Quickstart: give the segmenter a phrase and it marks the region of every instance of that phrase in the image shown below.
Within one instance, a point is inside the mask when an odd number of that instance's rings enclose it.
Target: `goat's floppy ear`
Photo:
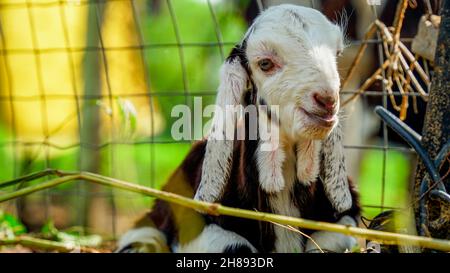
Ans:
[[[233,141],[236,123],[237,113],[234,111],[225,111],[227,107],[239,105],[242,97],[247,86],[248,78],[247,72],[242,64],[244,60],[242,60],[243,56],[238,56],[243,54],[241,46],[236,46],[221,68],[220,83],[216,100],[216,107],[221,108],[216,111],[212,120],[210,132],[207,141],[204,159],[202,167],[202,174],[200,183],[194,198],[200,200],[210,202],[215,202],[220,198],[226,183],[229,177],[233,158]]]
[[[331,203],[338,213],[344,212],[352,207],[352,197],[350,191],[345,163],[343,144],[343,135],[341,125],[339,122],[338,124],[323,142],[321,152],[321,175],[326,195]]]

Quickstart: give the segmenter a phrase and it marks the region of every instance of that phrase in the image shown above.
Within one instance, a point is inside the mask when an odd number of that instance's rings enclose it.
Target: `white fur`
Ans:
[[[259,174],[259,182],[262,189],[269,193],[273,193],[281,191],[285,187],[285,183],[283,175],[282,166],[285,159],[285,155],[283,149],[279,147],[280,143],[279,134],[279,130],[272,130],[271,132],[270,139],[266,140],[260,140],[257,152],[257,156],[256,158]],[[261,130],[268,132],[266,127],[268,124],[268,119],[266,114],[260,112],[259,119]],[[271,123],[272,128],[277,125],[273,122]]]
[[[317,231],[310,236],[324,251],[339,252],[351,251],[354,246],[356,246],[357,242],[355,238],[353,237],[338,233],[323,231]],[[355,220],[349,216],[344,216],[336,223],[350,226],[356,226]],[[318,252],[320,251],[314,243],[309,239],[308,239],[305,250],[305,252]]]
[[[323,143],[324,162],[322,163],[327,166],[323,167],[324,178],[323,176],[325,193],[335,209],[340,213],[350,209],[352,205],[352,199],[349,186],[344,156],[344,150],[342,140],[341,141],[342,135],[341,127],[337,126]]]
[[[302,238],[301,234],[280,226],[274,224],[275,240],[275,252],[280,253],[291,253],[296,252],[298,253],[303,252],[303,245]],[[280,192],[274,195],[269,197],[270,204],[275,213],[277,214],[295,217],[300,217],[299,211],[290,199],[292,194],[287,190],[285,189]]]
[[[286,153],[286,159],[283,165],[285,186],[282,190],[274,194],[270,195],[269,200],[272,209],[274,213],[294,217],[300,217],[299,209],[295,206],[291,198],[291,195],[296,177],[295,155],[292,149],[287,148],[290,152]],[[275,244],[275,252],[287,253],[292,252],[303,252],[302,236],[298,233],[292,231],[280,226],[274,225],[274,230],[276,239]]]
[[[122,252],[124,249],[133,244],[139,243],[141,245],[138,247],[133,245],[133,251],[138,252],[148,252],[150,248],[153,252],[162,252],[166,246],[166,239],[164,234],[160,231],[154,228],[148,227],[143,227],[141,228],[131,229],[121,236],[117,246],[116,252]]]
[[[243,245],[248,246],[254,253],[258,251],[244,238],[236,233],[229,231],[225,230],[217,225],[213,224],[206,226],[199,236],[193,240],[186,244],[182,245],[178,247],[177,252],[182,253],[220,253],[224,251],[227,247],[235,245]]]
[[[297,177],[300,182],[308,185],[316,180],[319,172],[320,162],[320,153],[321,145],[320,141],[314,140],[305,140],[300,142],[296,145],[297,149]]]

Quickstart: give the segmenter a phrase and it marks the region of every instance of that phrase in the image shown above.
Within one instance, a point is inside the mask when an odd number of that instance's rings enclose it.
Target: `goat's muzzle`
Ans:
[[[337,115],[333,113],[331,113],[327,111],[313,111],[309,112],[302,108],[300,108],[301,111],[309,117],[311,121],[312,121],[317,125],[321,127],[330,128],[334,126],[337,120]]]
[[[325,129],[330,128],[334,126],[337,120],[337,112],[339,107],[338,102],[339,98],[328,94],[327,92],[321,93],[317,92],[312,94],[314,105],[313,109],[306,110],[303,108],[299,108],[310,120],[312,122],[316,125],[324,128]]]
[[[334,114],[336,106],[337,106],[337,100],[334,96],[325,94],[325,95],[318,93],[314,93],[313,96],[314,101],[317,106],[318,107],[330,114]]]

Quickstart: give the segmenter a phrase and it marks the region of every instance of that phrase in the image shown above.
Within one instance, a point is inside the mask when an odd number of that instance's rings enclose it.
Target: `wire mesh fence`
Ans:
[[[220,64],[246,30],[251,6],[260,11],[268,7],[271,1],[255,1],[107,0],[55,0],[41,1],[9,0],[0,2],[1,76],[0,107],[1,114],[0,133],[1,180],[8,180],[37,170],[48,169],[87,170],[156,188],[160,187],[188,151],[191,141],[176,141],[170,136],[171,110],[174,105],[183,104],[193,107],[195,97],[202,97],[205,104],[214,102]],[[43,219],[59,217],[62,225],[94,226],[102,231],[115,235],[123,231],[122,221],[129,224],[131,216],[149,207],[150,200],[133,194],[80,184],[34,194],[26,199],[7,203],[6,209],[36,220],[28,220],[30,225],[41,223]],[[405,178],[396,176],[387,178],[391,151],[406,155],[406,179],[410,176],[415,155],[410,148],[390,141],[386,125],[381,123],[381,137],[379,141],[345,142],[345,150],[358,152],[377,151],[381,157],[378,179],[370,189],[362,192],[362,205],[367,212],[401,208],[389,194],[390,182],[407,191],[408,184],[392,181]],[[383,83],[380,90],[367,90],[360,96],[366,107],[371,98],[381,99],[381,105],[388,109],[390,95],[399,98],[406,95],[399,91],[389,92]],[[378,66],[384,63],[382,39],[379,32],[377,38],[366,41],[375,47]],[[296,1],[320,10],[324,1]],[[371,9],[372,21],[379,17],[380,7],[365,4]],[[349,41],[349,49],[356,48],[363,42],[359,39]],[[358,89],[343,89],[341,95],[358,94]],[[376,191],[376,198],[365,198],[364,194]],[[413,37],[402,37],[403,42],[410,43]],[[363,117],[358,117],[361,124],[369,122]],[[408,97],[418,97],[418,93],[407,93]],[[367,132],[358,133],[368,137]],[[356,129],[365,130],[361,125]],[[358,164],[355,169],[363,168]]]

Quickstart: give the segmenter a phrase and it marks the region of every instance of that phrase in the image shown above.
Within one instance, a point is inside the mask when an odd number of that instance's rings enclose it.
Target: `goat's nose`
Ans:
[[[319,93],[315,93],[313,96],[315,103],[320,106],[320,107],[325,109],[328,111],[333,111],[333,110],[335,107],[336,103],[336,99],[334,96],[326,95],[320,95]]]

